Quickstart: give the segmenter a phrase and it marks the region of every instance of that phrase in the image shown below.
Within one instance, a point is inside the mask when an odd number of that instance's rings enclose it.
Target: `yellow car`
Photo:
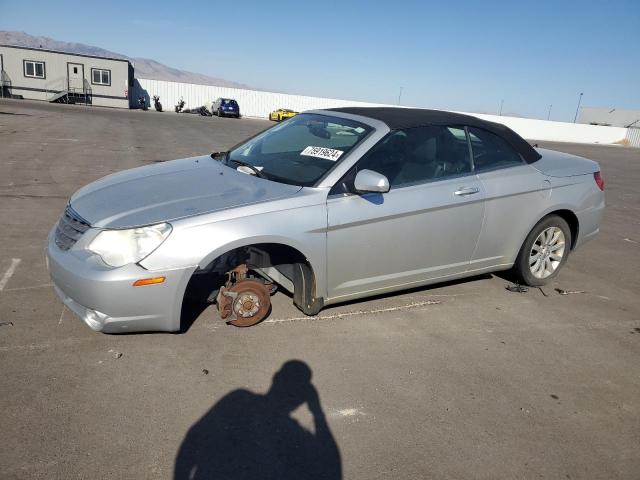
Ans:
[[[269,114],[269,118],[270,120],[280,122],[287,119],[292,117],[298,114],[299,113],[288,109],[279,109],[274,111]]]

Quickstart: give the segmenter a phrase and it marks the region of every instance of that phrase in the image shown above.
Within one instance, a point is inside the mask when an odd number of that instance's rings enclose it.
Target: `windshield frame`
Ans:
[[[373,136],[378,137],[377,133],[379,128],[377,124],[384,125],[386,131],[389,128],[381,122],[365,117],[358,115],[345,114],[322,110],[314,110],[300,113],[291,118],[304,118],[305,115],[310,115],[326,117],[329,122],[337,120],[335,123],[340,123],[339,120],[345,120],[358,123],[365,127],[368,131],[326,171],[317,179],[310,186],[299,182],[285,181],[280,177],[271,177],[268,171],[265,172],[266,180],[302,187],[319,187],[336,169],[341,170],[340,166],[346,163],[353,163],[348,160],[353,158],[354,152],[359,152],[357,159],[372,146],[370,144],[363,152],[361,147]],[[245,139],[232,147],[226,152],[223,163],[231,168],[236,161],[231,158],[231,153],[239,149],[248,143],[256,140],[271,130],[277,128],[282,128],[289,120],[268,128],[250,137]]]

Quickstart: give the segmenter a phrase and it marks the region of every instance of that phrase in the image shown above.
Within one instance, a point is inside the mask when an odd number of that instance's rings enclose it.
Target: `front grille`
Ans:
[[[90,224],[79,215],[69,206],[67,206],[57,225],[55,233],[55,242],[58,247],[63,250],[69,250],[80,238],[86,230],[90,228]]]

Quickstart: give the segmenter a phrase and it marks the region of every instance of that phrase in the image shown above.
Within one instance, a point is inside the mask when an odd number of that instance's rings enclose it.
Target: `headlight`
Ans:
[[[162,223],[156,225],[124,230],[105,230],[99,233],[91,242],[88,247],[89,250],[97,254],[109,265],[115,267],[119,267],[130,263],[134,263],[138,262],[146,257],[162,244],[172,231],[171,225],[167,223]]]

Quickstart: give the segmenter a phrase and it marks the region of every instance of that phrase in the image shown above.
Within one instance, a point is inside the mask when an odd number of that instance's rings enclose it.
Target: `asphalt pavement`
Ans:
[[[600,161],[606,186],[607,209],[600,236],[574,253],[553,284],[521,294],[507,291],[504,277],[489,275],[326,308],[315,318],[304,317],[284,294],[275,294],[272,317],[256,327],[241,329],[222,324],[213,308],[206,309],[185,334],[106,335],[93,332],[63,307],[51,288],[44,260],[45,240],[70,195],[82,185],[112,172],[154,162],[223,150],[271,125],[259,119],[234,119],[0,100],[0,478],[172,479],[181,478],[305,478],[384,479],[465,478],[640,479],[640,148],[556,143],[543,145]]]

